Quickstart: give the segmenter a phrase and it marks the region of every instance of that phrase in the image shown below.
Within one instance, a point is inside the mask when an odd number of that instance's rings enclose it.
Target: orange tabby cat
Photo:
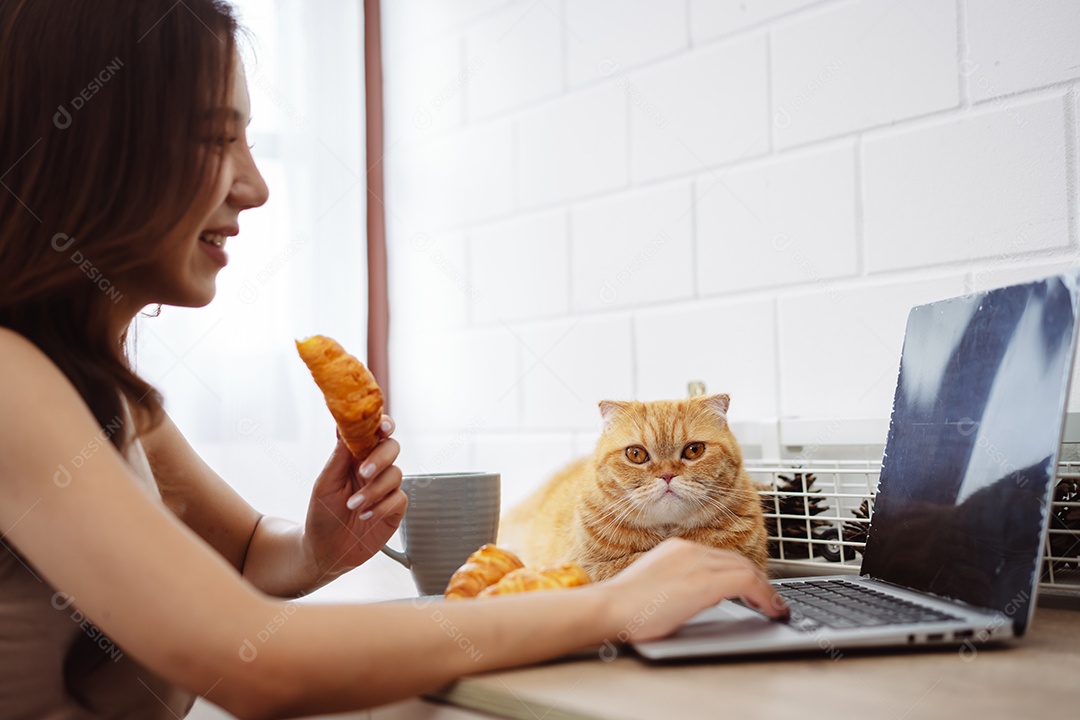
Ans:
[[[757,490],[743,467],[741,451],[727,424],[728,395],[715,395],[676,401],[634,402],[600,402],[604,428],[592,457],[579,460],[566,467],[501,520],[499,544],[518,553],[527,565],[546,565],[566,561],[578,563],[597,581],[613,575],[666,538],[677,536],[706,545],[740,552],[764,572],[767,556],[767,537]]]

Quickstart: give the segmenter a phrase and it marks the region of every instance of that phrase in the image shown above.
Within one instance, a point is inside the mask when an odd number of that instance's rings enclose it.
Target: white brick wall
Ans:
[[[964,0],[967,17],[967,50],[962,68],[969,82],[972,101],[977,101],[1051,84],[1075,79],[1080,61],[1080,45],[1077,41],[1077,31],[1080,26],[1080,3],[1057,0],[1038,0],[1016,3],[999,0]]]
[[[939,0],[865,0],[861,2],[831,4],[819,11],[778,26],[772,34],[773,99],[776,111],[775,134],[778,146],[790,146],[885,124],[958,105],[956,4]]]
[[[870,272],[931,265],[1002,255],[1019,256],[1031,252],[1065,247],[1069,244],[1065,112],[1065,103],[1060,95],[1003,108],[979,111],[928,126],[866,137],[863,147],[863,177],[867,187],[864,204],[866,259]]]
[[[563,80],[561,67],[562,35],[558,18],[540,3],[514,3],[473,25],[465,34],[466,64],[476,69],[475,76],[465,86],[468,117],[479,119],[555,95],[562,90]]]
[[[685,5],[672,3],[668,0],[572,0],[564,4],[566,28],[567,56],[566,72],[568,83],[573,86],[600,80],[608,65],[614,63],[625,69],[684,50],[688,47],[688,28]],[[641,31],[642,26],[650,28],[646,36]]]
[[[505,473],[505,497],[516,499],[566,461],[589,451],[596,437],[599,399],[682,396],[690,379],[732,395],[732,421],[748,432],[779,416],[782,427],[824,426],[840,441],[846,424],[860,438],[889,414],[906,313],[912,304],[1080,266],[1077,208],[1080,4],[1068,0],[1017,3],[1000,0],[787,0],[766,3],[729,0],[568,0],[539,3],[499,0],[398,0],[385,8],[388,208],[392,302],[392,396],[406,470],[484,467]]]
[[[574,93],[525,113],[518,119],[516,144],[518,201],[522,208],[544,206],[626,186],[628,179],[626,151],[627,135],[627,99],[617,87],[605,85]]]
[[[678,56],[668,61],[624,74],[621,68],[604,68],[610,82],[625,93],[631,105],[631,164],[634,182],[639,182],[697,171],[719,164],[762,154],[768,151],[766,45],[764,34],[757,34],[725,41]]]
[[[698,286],[702,295],[737,292],[762,287],[789,286],[808,283],[825,284],[832,278],[854,275],[857,270],[855,176],[854,144],[845,141],[842,145],[798,153],[785,153],[765,161],[723,172],[718,171],[700,176],[696,182],[697,210]]]
[[[571,211],[571,249],[572,309],[577,313],[617,307],[640,306],[666,301],[690,298],[694,295],[693,282],[687,282],[687,270],[692,264],[693,198],[689,179],[625,193],[578,205]]]

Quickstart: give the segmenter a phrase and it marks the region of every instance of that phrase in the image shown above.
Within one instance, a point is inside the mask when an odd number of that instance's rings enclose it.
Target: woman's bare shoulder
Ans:
[[[66,411],[85,417],[92,415],[89,408],[67,377],[45,352],[26,337],[8,328],[0,327],[0,387],[0,396],[5,397],[5,405],[9,412],[0,414],[0,429],[8,422],[26,423],[32,418],[42,418],[55,417],[55,413]],[[4,442],[4,432],[0,430],[0,443]]]

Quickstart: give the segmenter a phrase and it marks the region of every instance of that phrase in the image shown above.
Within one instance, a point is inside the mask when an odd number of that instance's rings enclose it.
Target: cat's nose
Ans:
[[[657,477],[663,480],[667,483],[670,484],[675,475],[671,473],[664,473]]]

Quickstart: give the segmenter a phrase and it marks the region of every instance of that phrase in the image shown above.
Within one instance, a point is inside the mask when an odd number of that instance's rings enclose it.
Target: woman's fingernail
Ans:
[[[392,428],[392,423],[388,420],[384,420],[381,425],[381,430],[385,433],[389,433]]]
[[[374,475],[375,469],[375,465],[372,463],[366,463],[362,465],[359,471],[361,476],[366,479],[370,479]]]
[[[370,518],[374,515],[373,511],[369,511],[362,513],[357,517],[361,520],[366,520]]]
[[[349,510],[354,510],[362,504],[365,498],[363,494],[355,494],[347,500],[346,505]]]

